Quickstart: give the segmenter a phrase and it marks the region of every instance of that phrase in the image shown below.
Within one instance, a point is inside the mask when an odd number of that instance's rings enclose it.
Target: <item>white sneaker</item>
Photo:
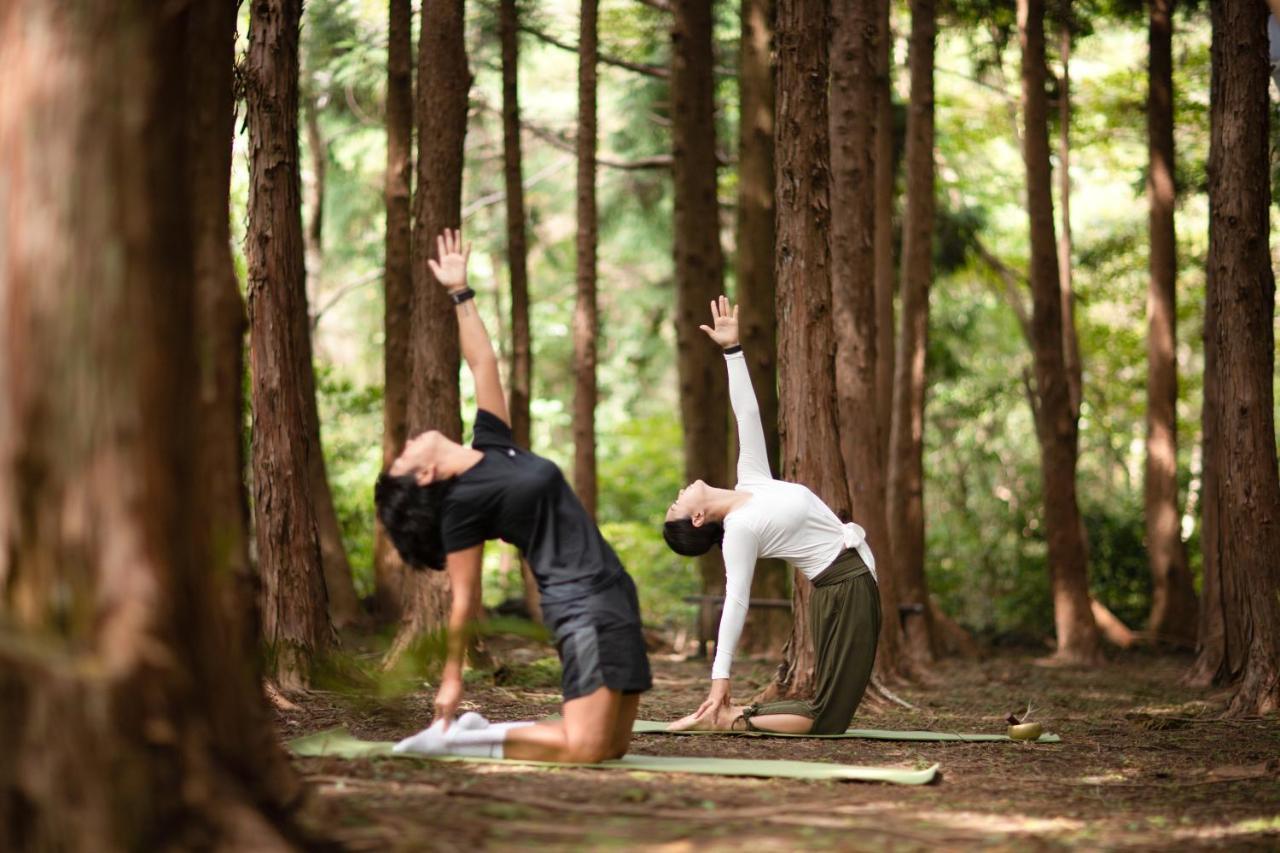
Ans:
[[[477,730],[487,728],[490,724],[487,718],[476,712],[468,711],[459,716],[449,728],[450,732],[456,730]]]
[[[446,754],[446,748],[444,726],[443,720],[437,720],[421,732],[400,741],[393,747],[393,753],[415,753],[429,755],[441,755]]]

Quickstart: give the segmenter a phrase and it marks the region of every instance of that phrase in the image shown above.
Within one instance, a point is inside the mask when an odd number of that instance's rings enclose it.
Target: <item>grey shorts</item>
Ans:
[[[631,578],[624,573],[613,584],[588,596],[573,607],[574,615],[558,620],[557,614],[544,612],[544,618],[557,637],[557,648],[562,664],[562,693],[566,701],[588,695],[603,686],[627,694],[641,693],[651,688],[652,679],[643,636],[635,586]]]

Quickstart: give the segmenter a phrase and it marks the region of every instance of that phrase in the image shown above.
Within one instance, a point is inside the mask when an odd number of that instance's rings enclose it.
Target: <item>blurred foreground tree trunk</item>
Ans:
[[[285,850],[299,842],[291,817],[301,786],[278,747],[261,692],[251,571],[248,564],[240,439],[240,360],[244,319],[229,255],[228,212],[232,114],[231,77],[235,3],[195,2],[165,17],[138,3],[108,12],[81,4],[41,1],[10,4],[0,16],[0,55],[6,56],[6,97],[0,100],[0,185],[8,203],[0,205],[5,246],[0,274],[0,325],[9,332],[0,356],[0,607],[9,640],[0,656],[0,720],[8,741],[0,765],[0,848],[12,850],[238,849]]]
[[[1150,3],[1148,122],[1149,166],[1147,184],[1149,207],[1149,275],[1147,305],[1147,426],[1144,492],[1147,547],[1153,584],[1149,631],[1158,639],[1189,647],[1195,644],[1197,627],[1197,600],[1184,543],[1181,538],[1177,474],[1177,434],[1176,291],[1177,269],[1175,214],[1176,193],[1172,66],[1172,18],[1175,0],[1154,0]]]
[[[1044,0],[1017,0],[1021,53],[1022,102],[1024,121],[1023,154],[1026,166],[1031,257],[1030,273],[1033,295],[1032,337],[1035,391],[1033,405],[1041,454],[1045,517],[1058,649],[1054,659],[1066,663],[1093,664],[1100,660],[1099,634],[1090,605],[1087,568],[1087,544],[1077,499],[1078,423],[1072,403],[1071,384],[1064,348],[1063,296],[1055,247],[1051,174],[1048,139],[1044,18]]]
[[[776,202],[778,206],[775,256],[779,397],[782,479],[804,483],[838,515],[848,519],[851,509],[837,419],[831,296],[828,111],[827,97],[830,6],[828,0],[778,0],[776,26]],[[767,695],[811,696],[814,685],[814,652],[808,619],[812,585],[796,572],[793,583],[793,621],[784,661]]]
[[[596,173],[597,123],[596,115],[598,44],[597,22],[598,0],[582,0],[580,10],[578,85],[577,175],[576,205],[577,221],[576,297],[573,324],[575,386],[573,408],[574,464],[574,488],[581,502],[594,519],[597,507],[597,487],[594,418],[598,395],[596,374],[598,324],[596,290],[596,258],[598,231],[595,181]]]
[[[1059,0],[1059,52],[1062,69],[1058,92],[1057,103],[1059,112],[1058,169],[1061,224],[1057,247],[1062,309],[1063,348],[1065,369],[1068,378],[1071,409],[1074,418],[1079,419],[1082,400],[1082,365],[1074,313],[1075,304],[1072,275],[1072,237],[1070,213],[1071,180],[1070,173],[1070,126],[1071,122],[1070,71],[1072,0]]]
[[[500,0],[499,19],[502,62],[503,99],[502,113],[503,123],[504,177],[506,209],[507,261],[510,278],[511,304],[511,361],[509,377],[509,407],[514,440],[522,447],[531,448],[532,347],[530,333],[527,263],[527,235],[522,170],[521,125],[518,91],[519,15],[517,0]],[[520,558],[524,597],[527,610],[535,621],[541,622],[540,595],[528,563]]]
[[[710,303],[723,292],[724,259],[720,242],[714,88],[713,21],[711,0],[675,0],[671,17],[671,70],[669,95],[672,107],[672,167],[674,202],[674,267],[676,286],[675,334],[679,395],[683,429],[685,483],[701,479],[716,487],[733,487],[728,464],[728,396],[723,355],[698,326],[710,323]],[[724,567],[719,551],[714,549],[698,559],[703,594],[716,594],[724,591]]]
[[[462,438],[458,376],[460,361],[457,322],[452,302],[431,273],[426,261],[435,253],[436,239],[443,229],[460,227],[463,156],[471,78],[465,48],[465,24],[463,0],[426,0],[422,3],[415,113],[418,143],[417,182],[413,203],[409,348],[410,375],[406,401],[406,435],[412,435],[435,428],[457,442]],[[448,579],[443,571],[406,572],[402,605],[402,625],[387,655],[386,665],[391,666],[422,632],[445,626],[450,602]]]
[[[906,618],[905,634],[909,650],[916,657],[929,661],[939,656],[940,648],[934,636],[934,621],[925,572],[925,542],[923,496],[923,434],[930,291],[933,273],[933,234],[935,223],[934,101],[933,81],[936,32],[936,6],[934,0],[912,0],[909,60],[911,83],[906,145],[906,210],[903,223],[901,324],[893,387],[893,412],[889,453],[888,503],[890,531],[900,582],[899,594],[904,605],[923,607]]]
[[[898,617],[897,571],[888,527],[885,464],[881,448],[877,395],[878,367],[874,257],[875,210],[874,121],[876,105],[876,0],[848,0],[833,8],[830,56],[830,241],[832,310],[835,339],[835,371],[840,443],[850,496],[852,519],[863,527],[875,557],[883,615],[875,669],[882,679],[893,680],[905,673],[901,623]]]
[[[1263,5],[1226,0],[1211,5],[1212,27],[1211,148],[1209,162],[1210,224],[1207,297],[1213,322],[1206,321],[1206,348],[1214,352],[1205,384],[1213,383],[1215,399],[1205,403],[1206,431],[1205,470],[1215,483],[1216,529],[1202,539],[1216,567],[1224,630],[1221,657],[1217,664],[1214,682],[1237,686],[1228,711],[1229,716],[1253,716],[1280,711],[1280,563],[1280,477],[1277,470],[1273,400],[1275,283],[1268,249],[1270,184],[1257,176],[1268,174],[1268,106],[1266,11]]]
[[[246,240],[253,400],[252,457],[257,554],[263,581],[263,623],[269,670],[284,688],[307,687],[314,658],[328,649],[333,639],[310,474],[314,456],[322,452],[309,420],[308,403],[315,404],[308,328],[300,190],[298,131],[300,0],[264,0],[251,4],[249,47],[245,70],[250,142],[250,183]]]
[[[401,451],[407,439],[407,403],[410,367],[409,338],[412,305],[411,210],[412,139],[413,133],[412,15],[411,0],[388,0],[388,52],[386,114],[387,149],[384,194],[386,213],[384,291],[384,396],[382,468],[388,470]],[[375,601],[378,620],[387,624],[400,618],[406,573],[412,571],[403,564],[379,522],[375,534]]]
[[[892,94],[893,42],[889,0],[876,0],[875,98],[874,187],[874,250],[875,304],[877,339],[877,417],[881,438],[881,452],[888,458],[895,370],[894,319],[895,271],[893,249],[893,199],[895,182],[893,104]]]
[[[740,9],[738,187],[736,229],[736,269],[737,295],[740,306],[740,338],[760,410],[772,472],[777,476],[779,460],[776,321],[774,274],[774,83],[771,59],[775,0],[741,0]],[[744,654],[777,654],[787,637],[791,626],[790,614],[782,609],[756,607],[750,610],[741,645]],[[789,569],[784,560],[759,560],[752,583],[752,598],[785,600],[789,594]]]

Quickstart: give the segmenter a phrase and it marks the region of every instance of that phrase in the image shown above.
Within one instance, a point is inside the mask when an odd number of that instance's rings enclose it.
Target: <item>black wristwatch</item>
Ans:
[[[476,296],[475,291],[468,287],[464,287],[463,289],[450,292],[449,295],[455,305],[460,305]]]
[[[736,344],[727,348],[724,348],[723,353],[726,355],[734,354],[742,352],[742,347],[740,344]]]

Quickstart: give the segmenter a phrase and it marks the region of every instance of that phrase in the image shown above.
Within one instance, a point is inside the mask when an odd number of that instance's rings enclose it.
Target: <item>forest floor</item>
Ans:
[[[353,850],[597,849],[793,851],[813,849],[868,850],[982,849],[1015,850],[1280,849],[1280,719],[1221,720],[1226,694],[1181,686],[1190,658],[1142,652],[1115,653],[1106,665],[1090,670],[1045,666],[1026,651],[997,651],[980,661],[951,661],[937,665],[924,681],[894,691],[914,706],[861,708],[855,727],[1003,733],[1005,715],[1034,704],[1034,718],[1062,737],[1061,744],[933,743],[650,735],[635,736],[632,753],[767,758],[915,768],[940,763],[942,781],[926,786],[794,781],[401,760],[294,759],[313,788],[303,815],[309,827]],[[317,691],[293,698],[298,708],[278,712],[279,731],[287,739],[341,725],[365,740],[395,740],[430,723],[432,691],[426,688],[391,699],[372,699],[357,693]],[[504,669],[470,678],[463,708],[481,711],[492,720],[539,719],[558,710],[557,674],[546,663],[552,647],[500,639],[490,645]],[[706,694],[707,662],[654,654],[655,687],[641,699],[640,718],[670,720],[691,711]],[[746,698],[773,674],[770,663],[742,661],[735,676],[736,696]]]

